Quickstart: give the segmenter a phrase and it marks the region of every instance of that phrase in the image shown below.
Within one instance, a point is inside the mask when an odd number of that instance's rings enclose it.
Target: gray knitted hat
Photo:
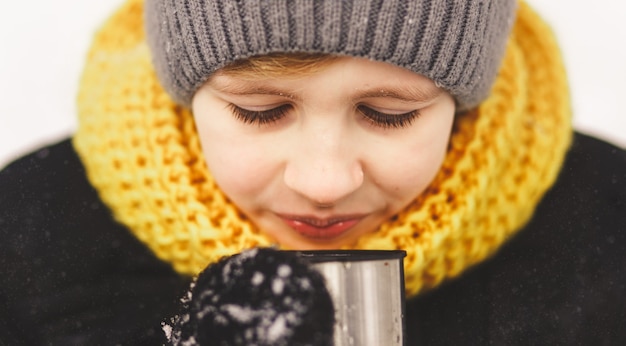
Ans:
[[[166,91],[180,104],[189,106],[194,93],[216,70],[239,59],[275,52],[299,52],[324,53],[362,57],[393,64],[426,76],[453,95],[460,110],[468,109],[479,104],[488,94],[500,64],[507,38],[514,19],[517,0],[146,0],[145,9],[147,37],[157,74]]]

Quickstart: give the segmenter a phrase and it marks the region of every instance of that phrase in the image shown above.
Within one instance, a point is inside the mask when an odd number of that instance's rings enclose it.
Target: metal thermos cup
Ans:
[[[374,345],[403,345],[405,337],[404,322],[404,314],[405,298],[403,260],[406,255],[406,251],[360,250],[322,250],[318,251],[298,251],[299,255],[306,260],[325,277],[326,285],[335,306],[334,346],[355,345],[363,346]]]

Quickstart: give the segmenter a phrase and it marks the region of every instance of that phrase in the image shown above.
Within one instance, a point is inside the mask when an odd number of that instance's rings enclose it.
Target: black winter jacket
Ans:
[[[626,345],[626,178],[626,151],[589,137],[577,134],[557,182],[540,203],[532,220],[492,258],[467,271],[459,278],[407,302],[406,327],[410,345]],[[123,226],[115,222],[86,179],[84,169],[70,142],[66,140],[33,153],[7,166],[0,174],[0,345],[160,345],[165,341],[160,322],[174,314],[190,279],[174,272],[169,265],[160,261]]]

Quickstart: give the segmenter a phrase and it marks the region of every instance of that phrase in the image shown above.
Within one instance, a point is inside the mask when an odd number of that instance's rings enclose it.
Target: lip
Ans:
[[[279,215],[282,220],[290,227],[302,236],[313,239],[320,240],[329,240],[338,237],[347,232],[365,217],[362,215],[355,215],[337,216],[325,218],[320,218],[313,216],[283,215]]]

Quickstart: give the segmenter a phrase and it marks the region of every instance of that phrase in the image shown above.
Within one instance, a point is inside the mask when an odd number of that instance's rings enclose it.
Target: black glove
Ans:
[[[181,313],[162,325],[172,345],[332,345],[334,320],[334,310],[331,298],[325,286],[323,277],[293,253],[267,249],[253,249],[224,259],[206,268],[192,284],[186,297],[182,299],[183,305]]]

